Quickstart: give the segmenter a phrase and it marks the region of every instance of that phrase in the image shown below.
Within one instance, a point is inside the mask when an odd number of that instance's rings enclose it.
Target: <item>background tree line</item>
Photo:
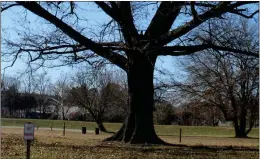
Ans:
[[[127,92],[123,77],[120,73],[103,73],[94,69],[88,70],[85,71],[81,71],[77,72],[73,75],[66,74],[64,73],[60,75],[60,78],[55,81],[51,79],[48,75],[44,73],[32,75],[29,74],[22,78],[16,78],[9,75],[2,75],[1,96],[2,94],[2,113],[3,117],[26,117],[26,113],[37,111],[41,115],[37,118],[54,118],[55,115],[61,119],[81,120],[90,121],[95,121],[100,124],[101,121],[122,122],[126,111],[127,99]],[[116,74],[117,79],[111,76]],[[121,76],[121,79],[117,78]]]

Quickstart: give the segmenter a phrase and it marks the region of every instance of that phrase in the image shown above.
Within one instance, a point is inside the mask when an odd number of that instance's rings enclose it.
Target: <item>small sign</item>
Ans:
[[[34,124],[28,123],[24,125],[24,140],[33,140],[34,138]]]

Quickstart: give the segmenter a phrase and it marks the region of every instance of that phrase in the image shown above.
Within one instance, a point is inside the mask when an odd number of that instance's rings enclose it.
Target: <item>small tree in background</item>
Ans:
[[[56,97],[51,99],[56,107],[58,108],[56,108],[58,112],[58,113],[62,120],[66,120],[67,118],[68,113],[70,109],[73,105],[70,101],[69,98],[70,89],[71,89],[70,85],[69,76],[68,74],[64,74],[62,73],[59,78],[54,85],[53,91]],[[50,100],[49,98],[48,100]]]
[[[172,124],[172,123],[175,119],[175,114],[174,107],[168,102],[161,102],[159,103],[155,103],[155,108],[154,117],[155,123],[162,125],[168,125]]]

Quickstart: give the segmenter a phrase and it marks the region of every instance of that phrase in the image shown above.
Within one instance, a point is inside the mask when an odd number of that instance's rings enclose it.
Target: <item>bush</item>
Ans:
[[[74,112],[69,114],[68,116],[69,120],[82,121],[88,121],[92,122],[93,121],[92,117],[88,114],[85,114],[79,111],[80,112]]]
[[[173,123],[171,122],[173,122],[175,118],[173,106],[171,104],[167,104],[161,103],[160,104],[156,104],[155,107],[154,117],[154,121],[156,124],[165,125],[169,125]]]

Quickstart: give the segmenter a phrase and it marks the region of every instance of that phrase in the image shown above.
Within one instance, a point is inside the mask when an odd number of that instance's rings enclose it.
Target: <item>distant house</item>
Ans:
[[[25,118],[36,119],[49,119],[52,115],[53,114],[49,112],[45,112],[43,113],[39,111],[35,111],[31,112],[26,112],[25,114]]]
[[[74,113],[75,115],[77,112],[81,112],[81,109],[77,106],[64,106],[64,115],[66,119],[70,120]],[[63,110],[61,107],[58,112],[58,119],[62,119]]]
[[[231,121],[220,121],[219,119],[218,126],[227,127],[233,127],[233,122]]]

